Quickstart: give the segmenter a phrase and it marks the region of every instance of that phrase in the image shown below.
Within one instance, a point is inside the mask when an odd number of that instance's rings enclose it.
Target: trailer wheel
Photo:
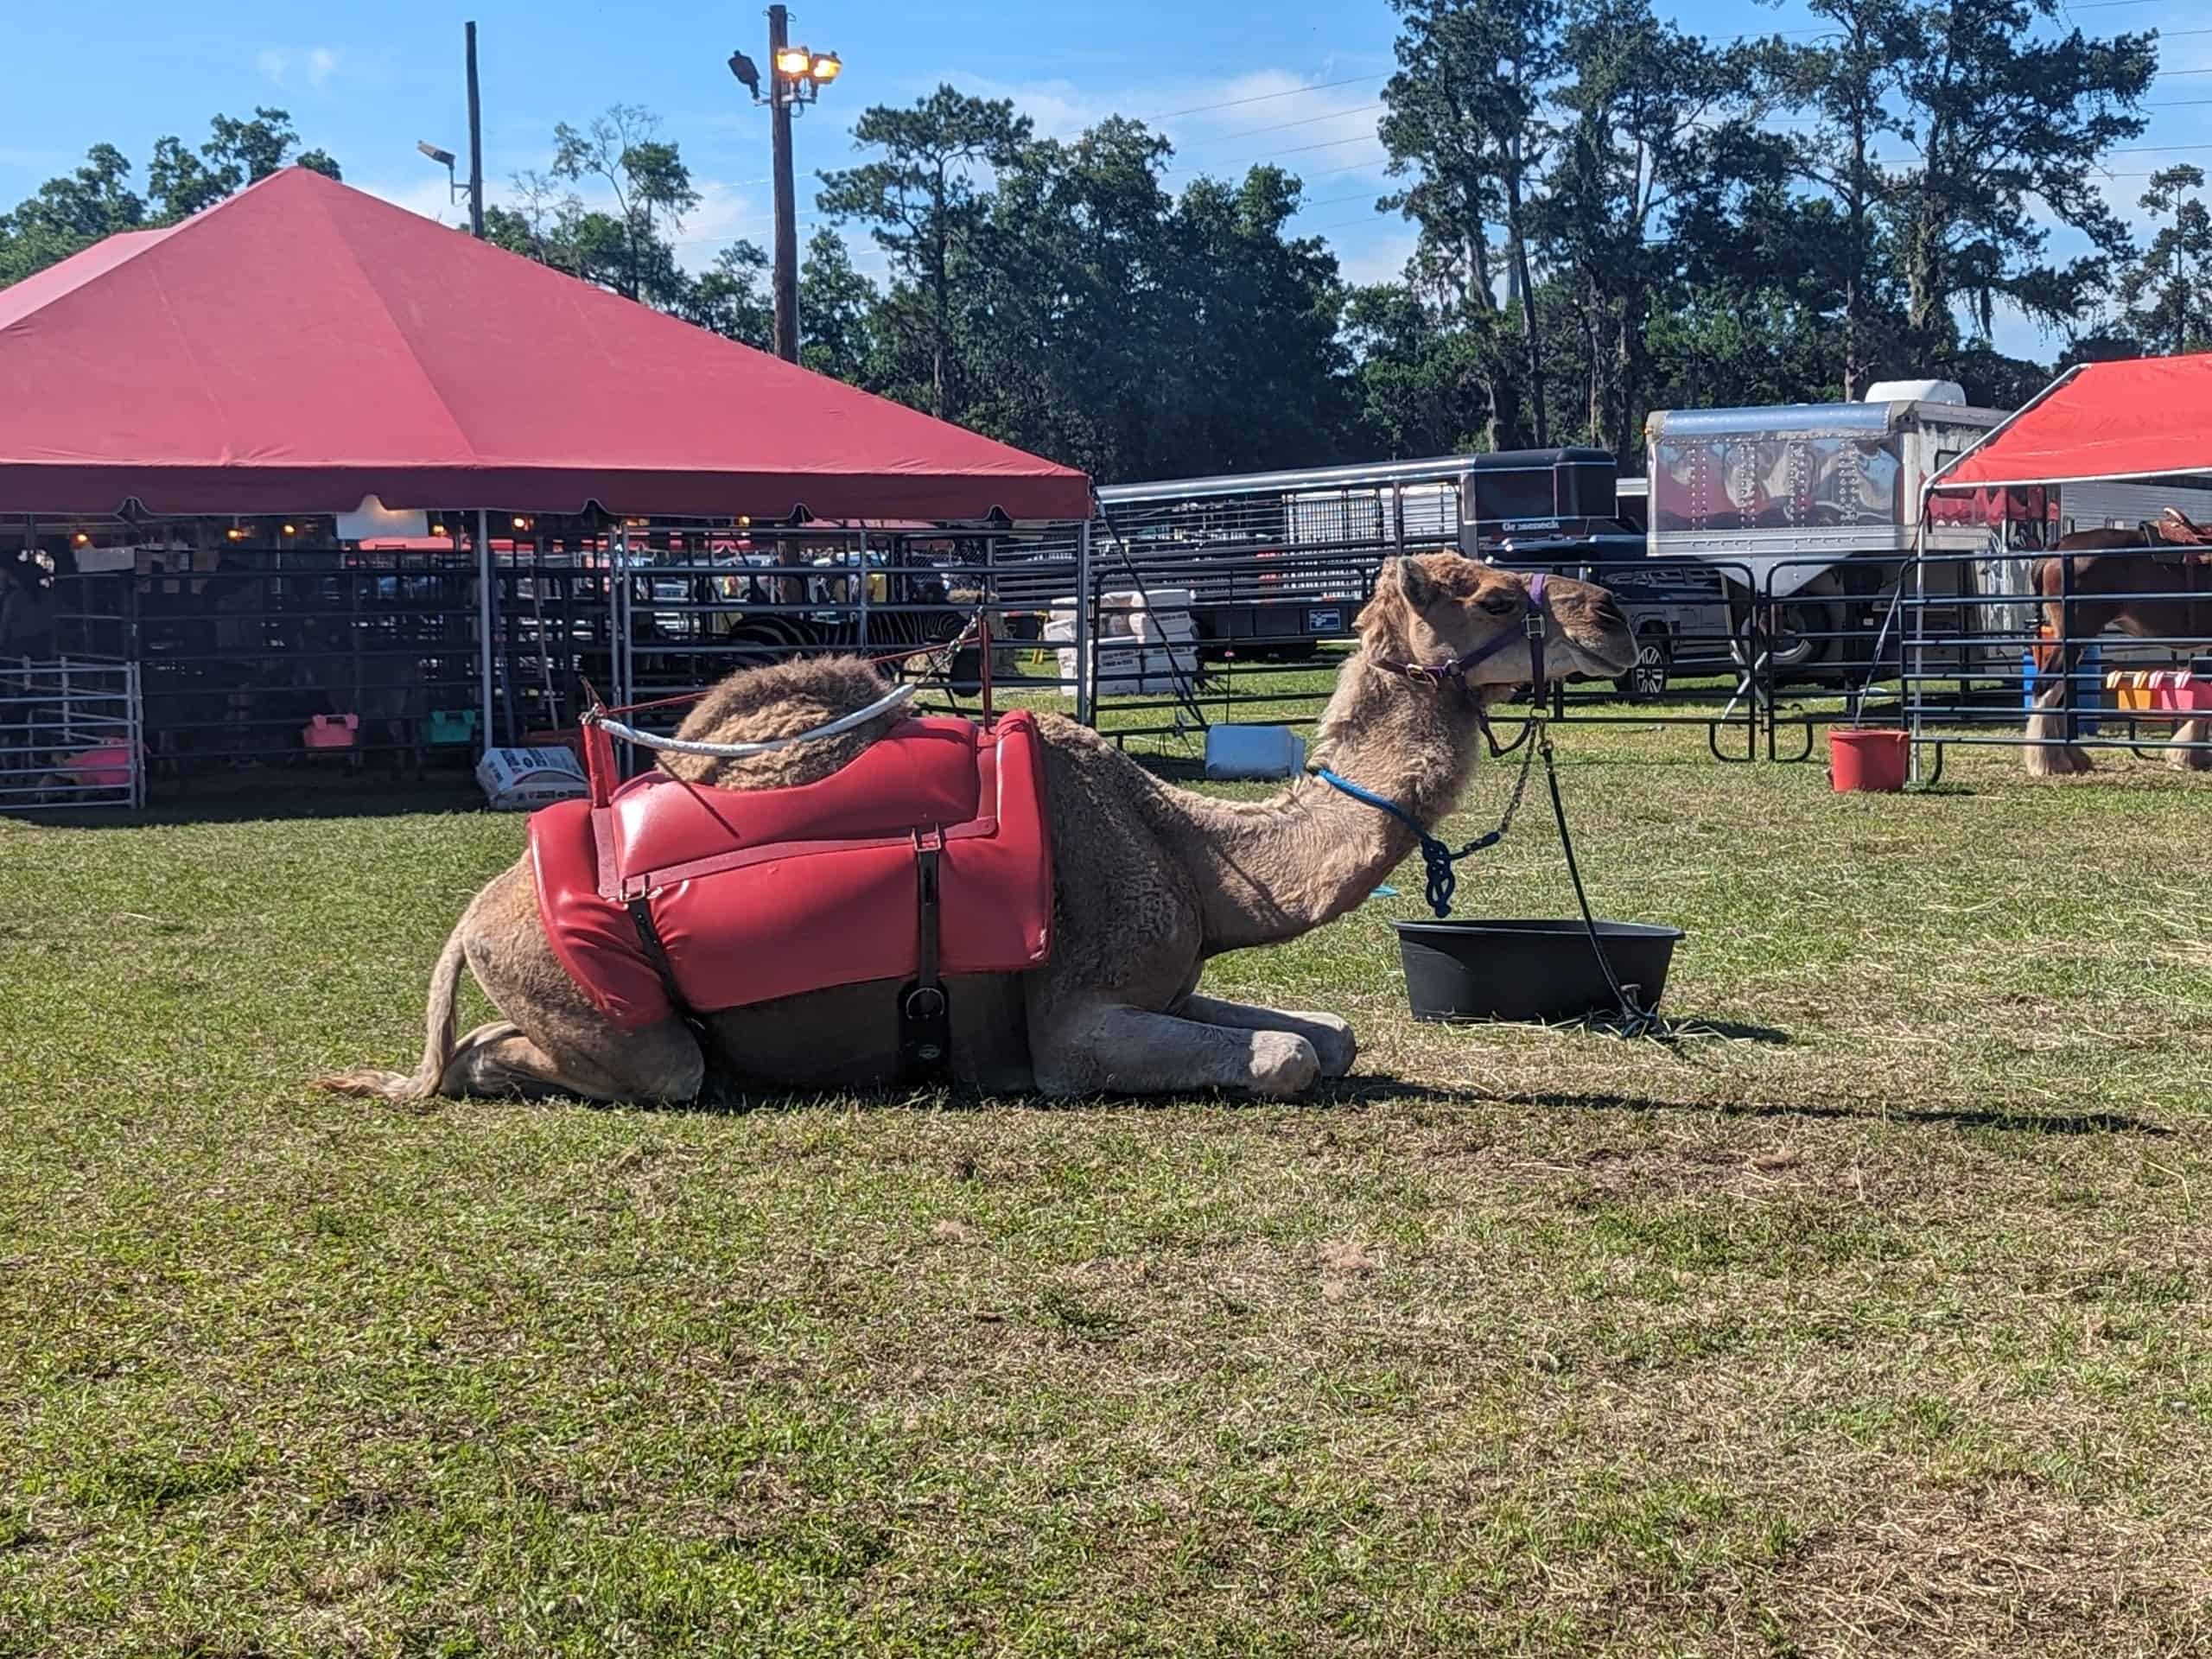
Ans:
[[[1671,632],[1662,624],[1647,624],[1637,632],[1637,657],[1635,665],[1613,683],[1621,696],[1630,702],[1650,702],[1663,697],[1669,683],[1674,648]]]
[[[1768,638],[1769,667],[1777,680],[1812,674],[1838,652],[1843,625],[1840,584],[1833,573],[1825,573],[1799,590],[1796,595],[1773,607]]]

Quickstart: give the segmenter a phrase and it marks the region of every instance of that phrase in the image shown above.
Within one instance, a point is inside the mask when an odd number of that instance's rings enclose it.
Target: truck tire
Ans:
[[[1634,702],[1653,702],[1663,696],[1669,683],[1675,644],[1670,632],[1662,624],[1646,623],[1637,633],[1637,659],[1635,665],[1614,682],[1617,690],[1625,700]]]

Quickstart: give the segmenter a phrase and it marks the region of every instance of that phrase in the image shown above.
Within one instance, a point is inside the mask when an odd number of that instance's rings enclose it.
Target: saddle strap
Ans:
[[[641,896],[630,899],[626,905],[637,931],[643,953],[660,980],[671,1007],[688,1021],[696,1021],[696,1016],[681,992],[671,963],[652,913],[650,899]]]
[[[917,977],[901,991],[899,1001],[899,1071],[902,1082],[940,1081],[950,1074],[950,1003],[939,972],[942,832],[915,832],[914,840],[918,918]]]

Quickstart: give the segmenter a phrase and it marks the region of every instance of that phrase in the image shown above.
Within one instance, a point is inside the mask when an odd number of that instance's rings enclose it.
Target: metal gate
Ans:
[[[137,665],[128,661],[65,656],[56,659],[0,658],[0,811],[93,806],[137,808],[144,804],[143,740]]]

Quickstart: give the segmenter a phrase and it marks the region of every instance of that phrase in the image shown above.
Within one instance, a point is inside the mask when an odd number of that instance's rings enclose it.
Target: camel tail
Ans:
[[[397,1101],[422,1100],[436,1096],[454,1052],[460,979],[466,963],[462,923],[455,924],[432,972],[428,1001],[424,1048],[416,1071],[410,1075],[366,1068],[319,1077],[311,1086],[323,1091]]]

